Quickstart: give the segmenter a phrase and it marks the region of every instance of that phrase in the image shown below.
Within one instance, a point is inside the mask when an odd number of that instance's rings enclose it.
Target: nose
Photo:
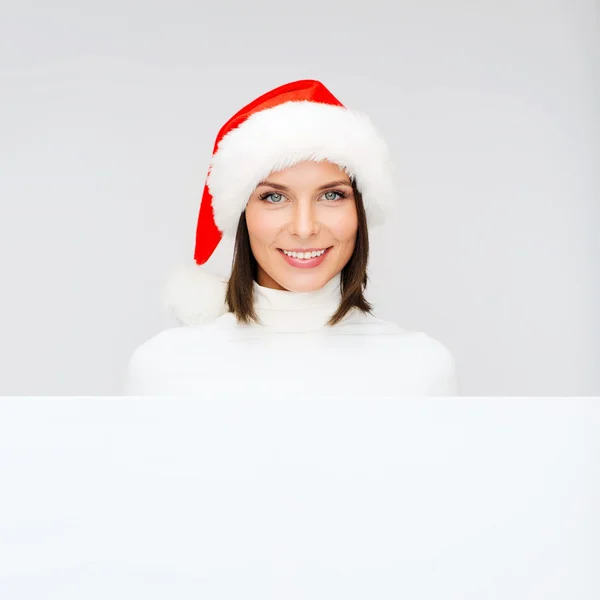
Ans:
[[[311,199],[299,199],[294,204],[292,216],[290,224],[290,233],[302,239],[309,239],[310,237],[318,234],[320,229],[320,224],[318,218],[318,213],[316,203],[311,201]]]

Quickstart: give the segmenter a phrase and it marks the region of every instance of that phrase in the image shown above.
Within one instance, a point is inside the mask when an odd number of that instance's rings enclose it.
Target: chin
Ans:
[[[331,280],[334,275],[328,274],[321,275],[311,274],[308,276],[284,277],[278,282],[287,290],[293,292],[300,293],[317,291],[326,285]]]

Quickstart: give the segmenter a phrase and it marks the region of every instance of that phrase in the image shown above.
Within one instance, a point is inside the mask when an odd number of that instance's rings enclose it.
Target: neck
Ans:
[[[341,298],[341,292],[340,288],[341,274],[337,275],[321,288],[311,292],[293,292],[265,287],[254,282],[254,307],[262,327],[273,330],[291,332],[298,332],[317,331],[324,328],[339,306]]]

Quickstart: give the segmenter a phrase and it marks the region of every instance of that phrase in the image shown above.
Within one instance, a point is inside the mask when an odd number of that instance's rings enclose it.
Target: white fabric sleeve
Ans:
[[[139,363],[139,355],[137,349],[136,349],[131,356],[128,362],[125,377],[124,388],[123,392],[125,396],[139,396],[144,395],[144,388],[143,381],[139,378],[142,372]]]
[[[426,336],[428,339],[427,347],[424,358],[427,369],[430,374],[431,381],[427,388],[425,396],[459,396],[457,364],[453,354],[440,342]]]
[[[124,390],[124,396],[139,396],[154,395],[161,386],[162,371],[160,361],[149,347],[150,342],[145,342],[136,348],[129,359],[125,375]]]

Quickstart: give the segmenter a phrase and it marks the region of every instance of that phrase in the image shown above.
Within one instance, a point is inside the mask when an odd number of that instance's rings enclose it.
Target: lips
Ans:
[[[290,265],[297,268],[313,268],[320,265],[325,259],[331,249],[331,247],[325,249],[325,252],[319,256],[303,259],[305,258],[295,258],[285,254],[282,249],[277,249],[283,258]],[[310,252],[323,250],[323,248],[308,248],[304,249],[285,249],[289,252]]]

